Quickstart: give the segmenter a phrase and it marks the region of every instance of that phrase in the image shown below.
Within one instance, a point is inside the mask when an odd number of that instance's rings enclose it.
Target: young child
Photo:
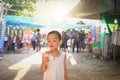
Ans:
[[[61,41],[61,36],[59,32],[57,31],[53,31],[49,32],[47,36],[48,46],[48,47],[51,49],[42,55],[42,60],[41,71],[45,73],[44,74],[43,80],[68,80],[67,78],[67,74],[66,61],[66,57],[65,53],[62,52],[58,50],[59,45],[60,47]]]

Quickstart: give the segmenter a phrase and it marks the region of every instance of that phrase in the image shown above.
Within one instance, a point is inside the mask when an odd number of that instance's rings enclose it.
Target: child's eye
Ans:
[[[48,42],[50,42],[49,40]]]
[[[55,42],[57,41],[52,41]]]

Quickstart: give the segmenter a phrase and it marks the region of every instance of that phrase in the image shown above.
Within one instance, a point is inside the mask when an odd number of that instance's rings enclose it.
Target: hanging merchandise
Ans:
[[[5,3],[0,1],[0,58],[1,60],[4,52],[4,40],[6,27],[6,21],[4,16],[3,18],[3,14],[6,7],[5,8]]]
[[[116,31],[112,33],[112,38],[111,36],[112,42],[111,41],[112,45],[112,53],[114,54],[112,54],[114,62],[115,60],[116,62],[116,58],[119,57],[120,57],[120,49],[119,51],[120,47],[120,29],[116,30]]]
[[[110,49],[109,51],[111,44],[111,38],[110,34],[105,34],[104,37],[103,45],[102,54],[103,57],[107,57],[110,56]]]
[[[4,52],[4,40],[6,27],[6,22],[4,21],[2,21],[2,26],[0,26],[1,27],[1,31],[0,35],[1,33],[0,40],[0,57],[2,57]],[[3,20],[5,20],[4,18]]]

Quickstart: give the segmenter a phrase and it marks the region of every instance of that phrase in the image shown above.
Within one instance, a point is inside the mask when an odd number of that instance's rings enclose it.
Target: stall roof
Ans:
[[[49,27],[47,26],[41,25],[43,24],[39,22],[43,22],[38,18],[33,17],[19,16],[6,15],[6,25],[10,27],[22,27],[35,28],[45,28]],[[70,28],[71,29],[76,28],[80,27],[78,28],[83,28],[84,26],[84,28],[92,24],[86,24],[76,25],[68,23],[60,22],[54,22],[52,23],[51,24],[52,28],[64,28],[62,29],[66,28]]]
[[[67,15],[69,15],[69,17],[85,18],[90,19],[100,19],[100,14],[102,13],[106,13],[106,12],[115,14],[118,13],[117,15],[120,14],[120,7],[119,3],[120,5],[120,0],[80,0],[78,3]]]
[[[45,26],[39,23],[38,24],[38,20],[40,22],[37,18],[31,17],[21,16],[17,16],[7,15],[5,16],[6,18],[6,25],[8,26],[21,27],[29,27],[29,28],[34,27],[41,28]]]

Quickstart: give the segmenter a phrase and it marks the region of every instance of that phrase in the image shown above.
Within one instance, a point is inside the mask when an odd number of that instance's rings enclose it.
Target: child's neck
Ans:
[[[54,54],[57,53],[59,53],[59,50],[51,50],[50,52]]]
[[[60,51],[58,50],[52,50],[54,51],[50,51],[51,55],[55,57],[58,57],[60,55]]]

